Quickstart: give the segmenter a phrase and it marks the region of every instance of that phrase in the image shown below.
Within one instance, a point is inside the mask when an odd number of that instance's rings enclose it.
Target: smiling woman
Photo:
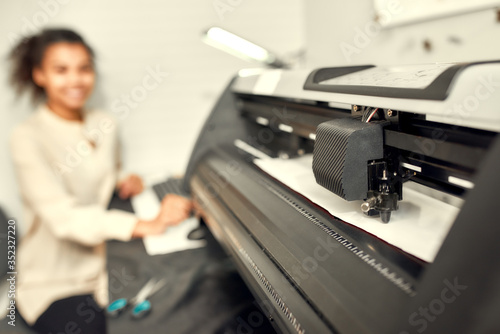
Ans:
[[[52,66],[54,71],[58,65],[64,69],[75,63],[68,55],[79,55],[79,61],[84,61],[86,70],[92,74],[88,83],[92,88],[94,83],[94,67],[93,65],[94,53],[90,46],[86,44],[82,37],[70,30],[62,29],[51,29],[24,39],[12,50],[10,57],[13,62],[11,82],[19,94],[26,90],[31,90],[33,95],[33,100],[37,102],[44,99],[47,95],[43,83],[38,84],[35,80],[33,71],[37,70],[38,74],[44,70],[49,71]],[[45,80],[45,85],[47,84],[47,80]],[[52,50],[56,51],[51,54]]]
[[[102,308],[107,304],[106,239],[116,239],[126,241],[132,238],[161,233],[167,228],[186,219],[191,212],[191,201],[177,196],[167,196],[162,202],[158,216],[151,220],[141,220],[132,214],[106,208],[113,191],[117,190],[120,197],[128,198],[142,192],[142,181],[136,174],[121,178],[116,120],[110,115],[97,110],[88,110],[85,105],[92,92],[95,83],[94,56],[92,50],[80,36],[73,31],[62,29],[50,29],[25,39],[10,53],[13,66],[11,81],[18,92],[31,91],[34,101],[41,104],[37,111],[15,129],[11,137],[11,150],[25,213],[26,234],[21,241],[17,266],[18,270],[16,306],[25,321],[40,333],[73,332],[99,334],[106,332],[106,323]],[[93,319],[82,317],[79,306],[83,303],[97,310]]]
[[[95,82],[95,75],[91,56],[86,47],[82,44],[63,42],[50,45],[46,50],[42,61],[39,67],[34,68],[33,73],[33,79],[37,86],[43,88],[46,94],[51,97],[47,104],[50,109],[63,118],[82,121],[82,116],[80,112],[91,93]]]

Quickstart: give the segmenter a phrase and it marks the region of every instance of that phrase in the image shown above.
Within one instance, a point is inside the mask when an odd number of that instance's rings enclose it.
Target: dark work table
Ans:
[[[107,263],[109,279],[109,295],[110,301],[121,297],[132,298],[151,277],[168,279],[166,285],[149,299],[152,305],[152,312],[142,319],[133,319],[130,315],[130,309],[116,318],[108,318],[108,334],[142,333],[195,334],[260,334],[275,333],[266,316],[259,308],[256,302],[238,273],[231,260],[213,237],[207,227],[202,224],[200,228],[204,230],[204,237],[207,241],[207,245],[201,248],[181,251],[169,254],[151,256],[147,254],[141,239],[136,239],[129,242],[107,241]],[[33,333],[20,321],[16,321],[16,327],[9,326],[3,318],[0,322],[0,333]],[[133,212],[130,201],[124,201],[114,195],[108,207]]]
[[[266,316],[258,307],[256,302],[238,273],[232,262],[214,238],[206,226],[202,225],[207,243],[205,247],[162,255],[148,256],[141,239],[137,239],[130,242],[108,241],[108,268],[110,287],[110,300],[122,297],[132,297],[151,277],[166,278],[168,283],[151,298],[152,312],[144,318],[138,320],[130,318],[130,313],[125,313],[115,319],[108,319],[109,334],[142,333],[163,333],[176,334],[207,333],[226,334],[235,333],[242,334],[275,333]],[[130,201],[124,201],[115,196],[110,203],[110,207],[128,211],[133,211]]]

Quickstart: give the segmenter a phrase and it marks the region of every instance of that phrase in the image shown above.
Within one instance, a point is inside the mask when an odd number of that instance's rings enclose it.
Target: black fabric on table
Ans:
[[[207,247],[168,254],[151,256],[147,255],[142,240],[134,240],[129,242],[109,241],[107,252],[110,289],[110,300],[125,297],[132,298],[151,277],[167,279],[167,284],[151,298],[152,312],[143,319],[132,319],[129,309],[118,317],[108,319],[108,333],[113,334],[139,333],[200,334],[208,333],[221,334],[248,334],[275,333],[266,316],[260,309],[229,258],[204,225]],[[131,201],[124,201],[115,196],[110,203],[110,208],[132,211]]]

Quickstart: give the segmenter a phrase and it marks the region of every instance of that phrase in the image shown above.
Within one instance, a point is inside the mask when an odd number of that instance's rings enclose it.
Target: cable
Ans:
[[[365,122],[368,123],[376,112],[378,111],[378,108],[376,108],[376,109],[372,111],[368,118],[367,118]]]

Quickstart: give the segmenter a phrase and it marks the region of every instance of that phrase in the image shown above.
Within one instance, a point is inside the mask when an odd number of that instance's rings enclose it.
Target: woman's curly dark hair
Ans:
[[[65,29],[43,29],[40,33],[23,38],[12,50],[9,55],[9,59],[12,64],[10,76],[10,82],[18,95],[26,91],[31,91],[34,103],[45,98],[45,92],[43,88],[38,86],[34,81],[32,75],[33,69],[41,65],[46,49],[52,44],[61,42],[82,44],[88,50],[93,62],[94,58],[94,53],[92,49],[79,34],[71,30]]]

